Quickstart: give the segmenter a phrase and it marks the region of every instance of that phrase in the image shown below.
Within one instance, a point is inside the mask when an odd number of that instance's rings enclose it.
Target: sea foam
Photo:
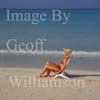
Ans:
[[[0,54],[7,54],[20,55],[51,55],[56,56],[63,55],[63,51],[53,50],[49,51],[51,50],[36,51],[21,51],[15,50],[17,51],[13,50],[12,51],[6,50],[0,50]],[[81,50],[77,51],[72,51],[72,55],[74,56],[81,57],[100,57],[100,51],[84,51]]]

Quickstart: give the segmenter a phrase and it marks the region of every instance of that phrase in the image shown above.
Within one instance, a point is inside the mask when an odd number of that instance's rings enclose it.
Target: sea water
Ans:
[[[59,64],[59,60],[63,58],[63,49],[61,48],[70,48],[72,51],[72,56],[68,66],[68,69],[76,69],[85,70],[100,71],[100,10],[77,10],[57,9],[57,10],[62,12],[56,12],[57,15],[64,13],[66,14],[68,18],[66,24],[62,24],[63,20],[64,22],[63,16],[61,20],[59,16],[56,16],[56,21],[52,21],[52,11],[55,9],[0,9],[0,67],[7,68],[11,67],[16,68],[41,68],[44,66],[47,61],[51,61],[57,64]],[[34,13],[46,13],[48,17],[44,16],[43,18],[46,17],[46,19],[44,22],[36,24],[31,24],[30,21],[7,21],[7,10],[9,10],[11,14],[12,13],[19,13],[23,14],[28,13],[31,15]],[[7,46],[7,41],[11,39],[16,40],[11,43],[10,46],[11,49],[14,49],[15,45],[17,49],[13,52],[14,53],[9,52],[9,48]],[[36,48],[36,40],[38,40],[38,39],[42,40],[45,39],[46,41],[42,43],[43,42],[38,43],[38,49],[43,51],[43,52],[40,51],[39,51],[37,55],[37,52],[33,53]],[[29,52],[26,50],[26,46],[27,46],[29,50],[33,50]],[[20,50],[18,47],[20,43]],[[45,53],[43,53],[45,51],[50,51]],[[68,16],[69,12],[70,14],[69,18]],[[41,49],[41,44],[43,48]]]

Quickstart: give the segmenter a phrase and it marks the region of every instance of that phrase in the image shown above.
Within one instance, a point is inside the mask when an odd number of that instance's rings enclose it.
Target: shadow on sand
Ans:
[[[91,75],[86,74],[82,75],[84,74],[80,75],[80,74],[75,75],[77,74],[72,74],[65,72],[63,72],[64,76],[65,76],[69,78],[78,78],[90,76],[100,76],[100,75],[90,74]],[[45,75],[42,77],[40,78],[44,78],[49,77],[50,78],[51,76],[51,78],[55,76],[56,75],[49,76]],[[60,77],[59,77],[57,78],[62,78]]]
[[[83,75],[80,75],[70,74],[66,72],[64,72],[64,75],[70,78],[77,78],[81,77],[94,76],[100,76],[100,75],[96,75],[90,74],[92,75],[85,75],[87,74]]]

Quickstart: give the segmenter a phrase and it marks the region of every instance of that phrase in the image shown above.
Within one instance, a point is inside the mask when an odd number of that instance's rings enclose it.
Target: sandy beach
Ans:
[[[98,75],[82,75],[75,73],[74,74],[72,78],[68,80],[64,79],[59,79],[47,78],[35,79],[35,75],[39,72],[39,70],[29,69],[21,69],[15,68],[17,69],[11,68],[7,69],[9,68],[3,69],[5,68],[0,68],[0,100],[68,100],[100,100],[100,76]],[[52,82],[53,80],[52,87],[49,82]],[[55,82],[57,82],[56,84],[55,86]],[[72,73],[73,75],[73,70]],[[60,82],[61,84],[58,83]],[[44,81],[44,85],[43,83]]]

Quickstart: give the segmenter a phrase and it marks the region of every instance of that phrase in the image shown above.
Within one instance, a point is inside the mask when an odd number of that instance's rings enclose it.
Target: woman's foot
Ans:
[[[36,75],[36,78],[40,78],[41,76],[40,75]]]

